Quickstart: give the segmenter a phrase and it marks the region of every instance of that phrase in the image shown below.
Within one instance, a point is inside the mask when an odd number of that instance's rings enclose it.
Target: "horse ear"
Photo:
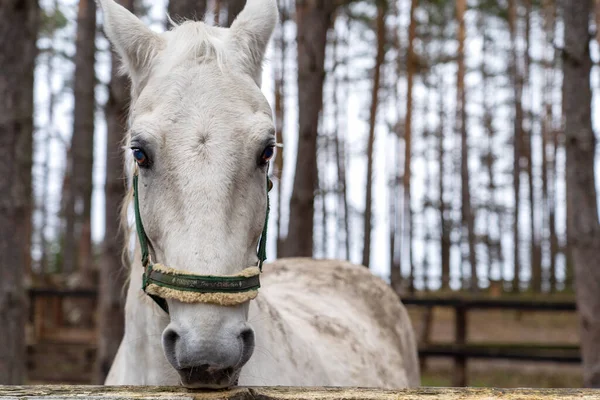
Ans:
[[[247,73],[251,74],[259,86],[261,85],[262,65],[266,50],[279,18],[278,11],[277,0],[247,0],[244,8],[235,20],[231,26],[231,31],[236,55],[239,59],[240,63]]]
[[[96,0],[103,12],[104,24],[104,31],[107,37],[121,58],[125,68],[134,81],[139,77],[148,66],[157,53],[161,45],[162,39],[154,32],[149,29],[131,12],[113,0]]]

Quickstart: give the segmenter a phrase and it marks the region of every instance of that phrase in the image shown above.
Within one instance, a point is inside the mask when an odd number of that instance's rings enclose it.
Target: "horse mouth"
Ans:
[[[189,389],[205,389],[209,390],[216,389],[226,389],[237,384],[239,375],[239,371],[232,367],[218,370],[205,366],[199,366],[197,367],[185,368],[177,370],[180,376],[181,385]]]

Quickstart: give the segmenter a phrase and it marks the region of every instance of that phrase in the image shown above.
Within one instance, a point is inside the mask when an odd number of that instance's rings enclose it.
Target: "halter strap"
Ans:
[[[149,261],[149,256],[148,241],[143,224],[141,219],[139,203],[138,186],[138,172],[136,167],[133,178],[134,200],[135,219],[137,234],[139,239],[141,250],[142,260],[142,264],[145,268]]]
[[[269,192],[272,188],[272,183],[268,176],[268,169],[267,172],[267,206],[265,220],[261,237],[259,242],[258,251],[257,255],[259,259],[259,269],[262,273],[263,264],[267,257],[266,252],[268,223],[269,219],[270,207]]]
[[[254,273],[247,273],[253,269],[249,268],[234,276],[206,276],[189,274],[158,265],[154,265],[149,253],[148,240],[141,218],[139,202],[138,179],[137,165],[133,177],[134,203],[136,229],[141,248],[142,264],[144,268],[142,289],[160,308],[168,314],[169,310],[165,297],[175,298],[188,302],[207,302],[225,305],[240,304],[255,297],[260,286],[259,275]],[[270,208],[269,193],[273,185],[269,178],[267,169],[266,180],[267,206],[265,220],[258,247],[257,256],[259,260],[258,267],[258,273],[262,272],[263,263],[266,259],[267,231]]]

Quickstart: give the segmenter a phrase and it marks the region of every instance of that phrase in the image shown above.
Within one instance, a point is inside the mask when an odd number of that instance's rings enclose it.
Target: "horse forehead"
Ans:
[[[194,120],[219,119],[226,119],[232,122],[247,116],[258,113],[270,115],[271,110],[266,99],[258,87],[249,80],[230,72],[222,70],[215,62],[208,65],[182,65],[167,74],[153,79],[138,100],[137,110],[141,113],[157,113],[159,117],[183,122],[190,119]],[[199,121],[188,121],[195,123]]]

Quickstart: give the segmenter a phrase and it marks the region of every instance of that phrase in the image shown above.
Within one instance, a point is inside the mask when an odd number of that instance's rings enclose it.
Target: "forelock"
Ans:
[[[166,41],[166,45],[157,60],[157,67],[163,71],[167,72],[176,66],[189,61],[201,63],[207,63],[216,61],[221,69],[225,67],[230,59],[227,55],[227,41],[229,32],[224,28],[209,26],[203,22],[187,20],[182,23],[174,25],[174,28],[164,33],[164,37]]]

